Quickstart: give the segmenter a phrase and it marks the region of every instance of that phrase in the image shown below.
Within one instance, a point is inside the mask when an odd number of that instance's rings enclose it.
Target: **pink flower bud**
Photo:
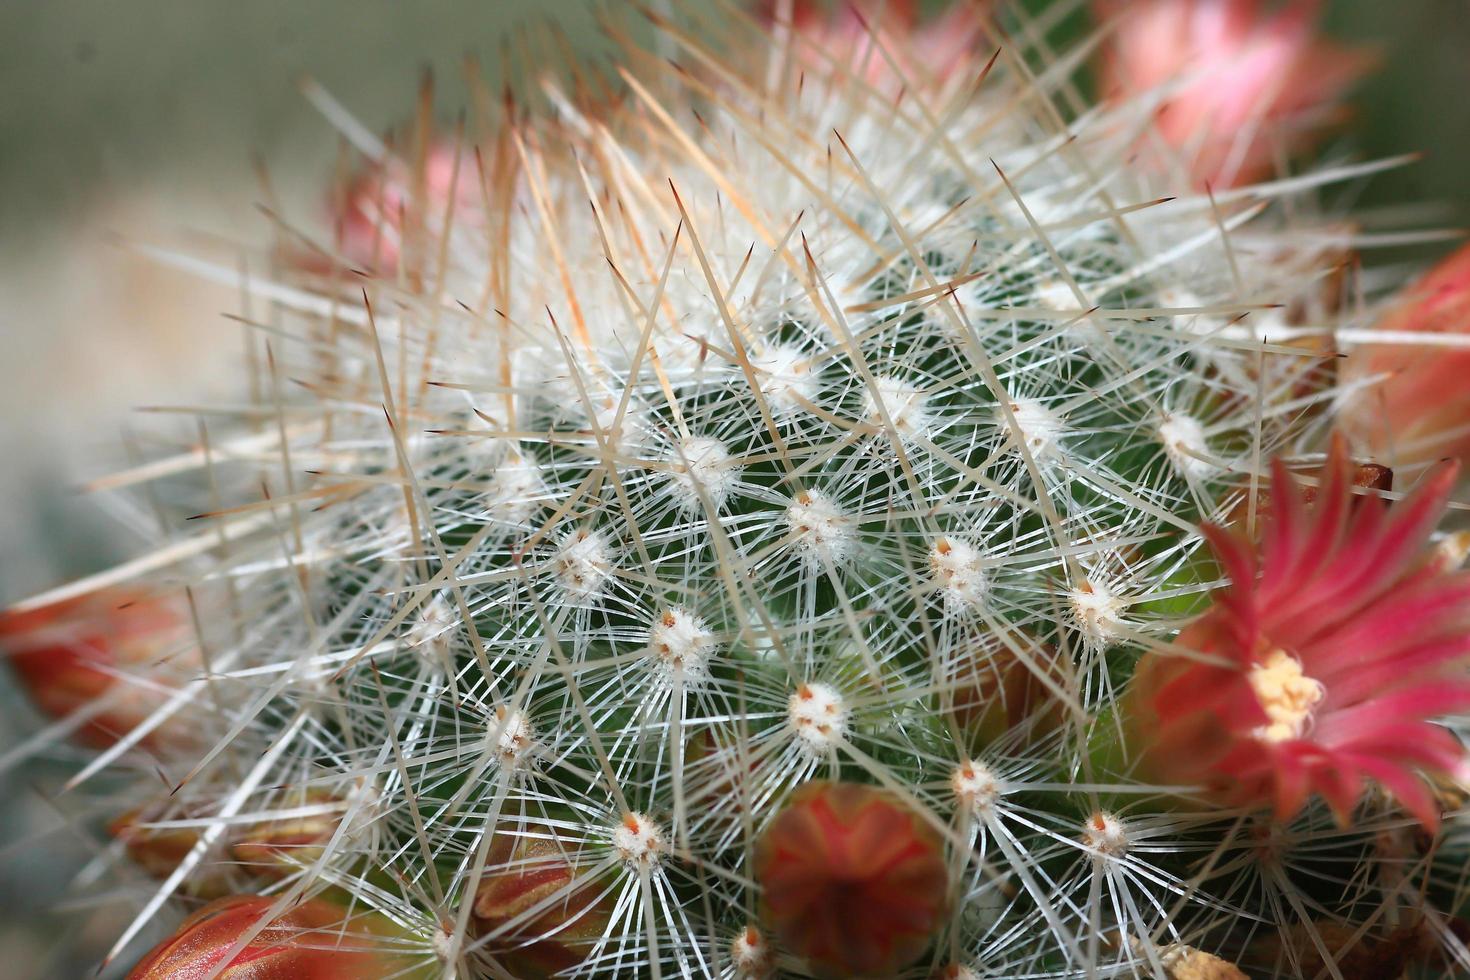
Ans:
[[[786,949],[804,958],[819,976],[892,976],[918,959],[930,943],[945,916],[948,886],[942,839],[913,809],[889,792],[866,785],[816,781],[800,787],[758,840],[754,858],[754,875],[762,887],[767,918]]]
[[[1199,185],[1236,186],[1269,176],[1279,149],[1299,150],[1343,91],[1371,66],[1372,56],[1322,40],[1314,27],[1320,0],[1293,0],[1269,13],[1259,0],[1093,0],[1100,18],[1118,20],[1103,53],[1103,90],[1113,98],[1131,100],[1172,84],[1183,86],[1170,92],[1157,113],[1156,131]]]
[[[1430,463],[1445,457],[1465,458],[1470,452],[1470,386],[1464,382],[1470,369],[1470,348],[1385,340],[1360,345],[1351,349],[1339,367],[1343,387],[1359,386],[1341,406],[1339,428],[1358,447],[1395,466],[1408,467]],[[1441,335],[1460,335],[1470,339],[1470,246],[1465,246],[1439,264],[1417,283],[1406,290],[1374,325],[1378,331],[1424,335],[1427,341]]]
[[[416,970],[413,957],[387,949],[396,932],[391,922],[373,913],[353,914],[324,900],[313,898],[276,917],[230,960],[225,959],[233,944],[264,917],[277,900],[269,896],[231,896],[212,902],[185,920],[177,931],[147,954],[128,976],[128,980],[199,980],[216,974],[220,980],[377,980],[390,977],[422,977],[432,972],[426,967]]]
[[[1279,819],[1291,818],[1316,791],[1346,823],[1370,779],[1428,827],[1437,825],[1440,808],[1419,774],[1454,773],[1466,757],[1458,739],[1428,719],[1470,707],[1470,575],[1452,571],[1427,541],[1445,505],[1456,470],[1452,465],[1434,472],[1411,496],[1390,506],[1379,496],[1352,493],[1352,468],[1338,442],[1312,503],[1277,461],[1261,547],[1217,528],[1205,528],[1231,584],[1216,595],[1212,606],[1182,631],[1170,648],[1151,651],[1140,660],[1128,696],[1132,743],[1150,777],[1166,783],[1204,785],[1209,796],[1228,805],[1271,805]]]
[[[23,612],[0,611],[0,645],[24,689],[40,711],[60,720],[85,709],[90,717],[76,732],[78,739],[96,747],[108,747],[147,718],[168,699],[167,680],[194,673],[201,664],[187,610],[179,599],[113,589]],[[151,733],[144,743],[154,748],[188,736],[188,726],[173,719]]]

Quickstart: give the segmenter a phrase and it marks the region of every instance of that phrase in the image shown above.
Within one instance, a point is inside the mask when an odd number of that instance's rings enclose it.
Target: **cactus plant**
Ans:
[[[1330,193],[1378,165],[1338,161],[1255,185],[1209,190],[1177,153],[1150,154],[1159,86],[1084,105],[1072,80],[1089,47],[1054,53],[1042,22],[1010,8],[968,5],[926,25],[906,3],[861,8],[836,20],[779,0],[762,15],[731,9],[721,45],[703,27],[648,14],[673,60],[625,40],[616,86],[544,84],[536,105],[482,98],[471,127],[380,142],[316,92],[365,160],[328,237],[284,229],[254,351],[256,404],[196,447],[113,482],[160,478],[160,496],[199,519],[136,563],[29,603],[2,627],[12,649],[82,596],[104,611],[141,597],[179,607],[194,628],[159,635],[148,657],[108,658],[93,710],[67,701],[49,740],[112,723],[71,784],[97,787],[139,899],[112,952],[119,963],[168,931],[169,915],[225,893],[146,957],[138,977],[232,976],[262,950],[323,975],[500,977],[1047,976],[1295,976],[1389,951],[1425,971],[1462,964],[1463,753],[1453,730],[1424,720],[1463,707],[1470,623],[1447,606],[1465,591],[1452,544],[1427,544],[1451,477],[1444,470],[1412,502],[1355,506],[1349,475],[1343,449],[1322,469],[1340,395],[1333,354],[1360,301],[1346,256],[1358,241]],[[1339,638],[1366,649],[1278,649],[1303,632],[1280,593],[1314,556],[1314,587]],[[1352,743],[1354,774],[1289,766],[1354,710],[1380,721],[1374,745]],[[1264,549],[1273,646],[1230,645],[1258,628],[1256,542]],[[1440,692],[1395,687],[1430,665]],[[1420,608],[1437,617],[1420,629],[1389,613]]]

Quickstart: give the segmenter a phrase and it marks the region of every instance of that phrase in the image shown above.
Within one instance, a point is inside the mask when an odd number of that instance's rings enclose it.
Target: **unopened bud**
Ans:
[[[476,934],[488,938],[486,950],[517,977],[534,980],[574,969],[589,956],[611,921],[611,909],[598,882],[580,872],[574,847],[551,838],[551,830],[528,825],[518,836],[500,832],[491,848],[485,874],[475,895],[474,910]]]
[[[818,976],[894,976],[921,956],[945,918],[948,881],[941,838],[913,809],[891,793],[872,786],[817,781],[801,786],[760,838],[754,854],[754,875],[762,887],[768,919],[785,947],[805,959]]]
[[[214,901],[185,920],[176,932],[149,952],[128,975],[128,980],[173,980],[209,976],[224,980],[259,980],[290,977],[305,980],[377,980],[381,978],[424,978],[430,973],[407,955],[389,950],[390,941],[403,939],[390,921],[375,913],[353,913],[320,898],[302,902],[274,917],[228,962],[223,957],[246,932],[256,927],[278,901],[274,896],[238,895]]]

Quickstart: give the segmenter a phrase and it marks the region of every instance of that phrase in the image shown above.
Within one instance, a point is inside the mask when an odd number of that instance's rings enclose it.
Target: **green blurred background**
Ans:
[[[251,158],[263,160],[289,213],[320,222],[322,189],[336,152],[338,138],[297,90],[300,75],[312,74],[370,126],[380,130],[408,116],[423,68],[435,70],[441,114],[449,119],[465,100],[459,70],[465,53],[477,53],[493,79],[502,47],[518,26],[553,21],[588,58],[603,50],[590,0],[480,0],[473,2],[362,0],[7,0],[0,4],[0,418],[0,603],[128,555],[146,539],[146,519],[103,499],[81,499],[68,488],[125,460],[116,448],[133,406],[172,403],[229,391],[220,368],[238,347],[238,329],[220,315],[238,309],[233,294],[157,268],[110,242],[111,233],[188,248],[190,229],[261,243],[269,238]],[[1357,92],[1358,120],[1340,139],[1370,158],[1423,150],[1423,162],[1376,178],[1363,189],[1363,206],[1423,206],[1412,222],[1461,225],[1470,213],[1470,0],[1324,0],[1326,31],[1343,41],[1377,48],[1384,67]],[[53,912],[90,847],[47,800],[56,772],[32,769],[0,778],[0,977],[87,976],[96,944],[119,926],[105,918],[79,934],[81,915]],[[20,738],[31,720],[0,682],[0,752]],[[604,9],[626,14],[622,0],[605,0]]]

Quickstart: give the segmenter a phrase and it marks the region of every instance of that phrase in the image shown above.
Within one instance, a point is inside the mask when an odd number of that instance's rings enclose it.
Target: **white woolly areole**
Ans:
[[[437,960],[441,963],[448,963],[452,954],[454,936],[451,931],[447,931],[441,926],[433,929],[430,939],[431,947]]]
[[[1035,293],[1035,305],[1043,309],[1079,314],[1079,301],[1068,284],[1060,279],[1049,279],[1038,284]]]
[[[988,591],[988,580],[983,569],[980,551],[970,542],[960,538],[946,536],[938,539],[929,552],[928,559],[935,587],[941,592],[948,607],[956,611],[976,608],[983,602]]]
[[[750,359],[757,382],[773,413],[779,416],[789,415],[805,408],[803,402],[815,404],[818,386],[808,355],[798,348],[783,345],[774,347]]]
[[[856,535],[850,520],[832,501],[819,491],[809,490],[797,493],[786,513],[786,518],[798,546],[811,563],[823,561],[838,563],[850,553]]]
[[[1100,856],[1117,858],[1125,855],[1129,849],[1130,843],[1124,824],[1116,816],[1099,810],[1083,821],[1081,839],[1086,846]]]
[[[420,655],[436,665],[444,663],[450,655],[458,621],[450,604],[443,595],[436,595],[418,609],[414,615],[414,624],[409,633],[409,640]]]
[[[580,528],[565,536],[554,560],[556,573],[564,589],[572,596],[578,598],[590,598],[602,592],[612,574],[611,553],[601,533]]]
[[[834,687],[824,683],[815,682],[802,684],[791,696],[788,706],[788,722],[800,745],[817,755],[824,755],[832,751],[836,744],[845,734],[849,711],[842,696]]]
[[[888,375],[876,378],[873,386],[864,391],[864,421],[886,430],[891,422],[893,432],[903,441],[909,441],[926,434],[930,421],[927,409],[928,396],[913,384],[898,377]],[[885,423],[884,411],[888,418]]]
[[[731,963],[739,980],[762,980],[770,975],[772,968],[772,959],[770,947],[759,930],[753,925],[748,925],[732,939],[730,947]]]
[[[323,655],[300,657],[292,666],[293,681],[298,688],[311,693],[312,697],[331,699],[336,698],[333,681],[341,666],[337,661]]]
[[[534,729],[528,718],[520,711],[501,706],[496,708],[488,727],[490,735],[495,738],[496,750],[502,764],[511,767],[520,765],[535,746]]]
[[[360,848],[373,851],[377,850],[381,828],[380,818],[383,814],[383,794],[375,781],[365,777],[358,777],[345,797],[346,809],[343,816],[347,823],[347,827],[342,836],[342,841]]]
[[[1219,316],[1193,313],[1179,313],[1172,316],[1172,326],[1176,331],[1201,336],[1209,336],[1219,331],[1226,322]],[[1194,292],[1183,287],[1171,286],[1160,290],[1157,295],[1158,302],[1161,308],[1184,310],[1203,307],[1210,305]]]
[[[1208,453],[1208,444],[1202,424],[1197,419],[1185,414],[1174,413],[1168,416],[1158,427],[1157,434],[1171,463],[1183,474],[1195,476],[1205,476],[1215,468],[1209,461],[1199,457]]]
[[[990,811],[1003,793],[1002,786],[991,770],[982,763],[968,760],[955,768],[950,777],[950,788],[959,804],[978,816]]]
[[[712,633],[700,617],[681,608],[674,607],[662,612],[650,630],[648,650],[672,677],[681,677],[687,681],[699,680],[707,675],[710,658],[717,646]]]
[[[1088,643],[1097,648],[1105,648],[1120,638],[1124,631],[1120,614],[1127,604],[1112,593],[1105,584],[1094,579],[1087,579],[1077,588],[1071,591],[1068,596],[1073,621]]]
[[[722,506],[738,476],[738,467],[732,465],[732,458],[723,442],[715,438],[694,437],[682,441],[676,451],[669,452],[668,461],[672,467],[671,488],[680,504],[686,511],[695,512],[702,510],[700,490],[706,495],[716,511]]]
[[[1033,457],[1043,459],[1052,455],[1060,448],[1059,441],[1066,433],[1065,420],[1041,402],[1035,399],[1020,397],[1009,401],[1008,406],[1014,419],[1015,432],[1011,427],[1011,421],[1001,408],[997,407],[995,415],[997,423],[1008,435],[1009,440],[1014,444],[1018,437]]]
[[[662,827],[642,813],[630,812],[612,830],[612,845],[624,863],[634,869],[645,868],[652,869],[658,866],[667,850],[667,840]]]
[[[484,498],[485,506],[491,518],[507,524],[522,525],[539,509],[546,498],[547,488],[539,468],[535,463],[517,454],[508,454],[497,467]]]
[[[607,445],[613,452],[626,455],[634,453],[642,444],[645,424],[644,409],[637,398],[629,397],[623,406],[623,392],[609,392],[593,398],[593,412],[591,423],[596,432],[599,442]],[[621,406],[622,412],[621,420],[617,417]]]

